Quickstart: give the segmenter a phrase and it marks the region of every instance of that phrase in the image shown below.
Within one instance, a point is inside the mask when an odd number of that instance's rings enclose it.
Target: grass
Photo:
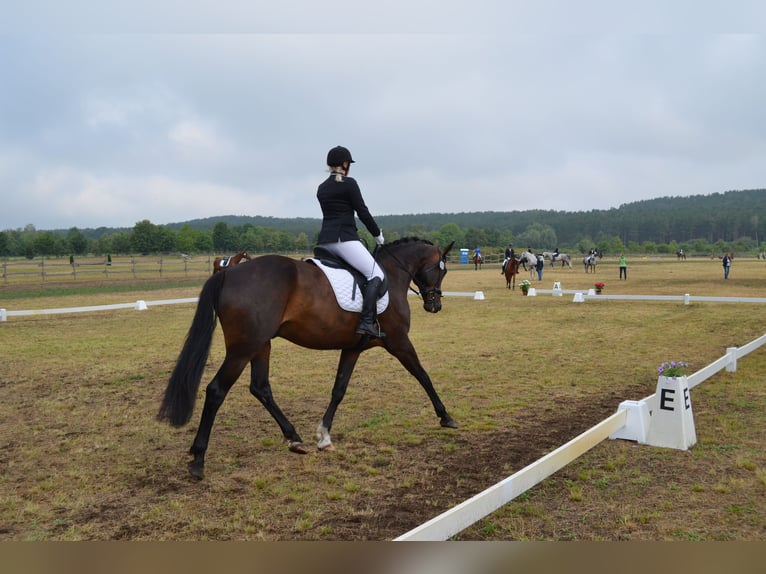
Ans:
[[[570,297],[522,297],[520,291],[507,291],[498,270],[452,267],[443,287],[445,291],[483,291],[486,300],[446,297],[442,313],[427,315],[414,296],[411,338],[442,399],[460,427],[456,432],[440,428],[424,391],[391,356],[378,349],[362,355],[333,427],[334,453],[289,454],[276,424],[248,392],[245,376],[232,390],[215,421],[204,482],[191,481],[184,468],[201,406],[188,426],[177,430],[154,421],[159,400],[191,319],[193,305],[158,306],[141,313],[131,310],[12,318],[0,325],[0,439],[0,540],[340,540],[387,539],[398,535],[511,474],[613,413],[621,400],[641,398],[654,392],[656,367],[664,360],[683,359],[696,370],[764,333],[762,306],[751,304],[599,301],[573,304]],[[739,361],[737,373],[721,373],[691,391],[698,443],[690,452],[654,448],[608,440],[457,537],[469,540],[764,540],[766,508],[765,402],[766,355],[761,349]],[[730,281],[724,283],[718,262],[629,260],[629,282],[617,282],[617,261],[602,261],[596,275],[610,293],[764,296],[764,262],[735,260]],[[306,350],[277,339],[273,342],[271,378],[276,399],[308,443],[328,402],[338,353]],[[28,309],[196,296],[200,282],[166,282],[136,284],[83,285],[62,290],[17,286],[0,292],[0,307]],[[596,280],[579,268],[554,272],[564,289],[588,289]],[[205,378],[209,381],[223,357],[221,330],[217,330]],[[551,287],[555,275],[547,270],[541,287]]]

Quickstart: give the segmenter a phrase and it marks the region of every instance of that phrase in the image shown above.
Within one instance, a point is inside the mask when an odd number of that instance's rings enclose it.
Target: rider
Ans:
[[[375,337],[385,338],[385,333],[374,325],[376,306],[384,276],[383,271],[368,250],[361,242],[355,222],[355,213],[375,239],[378,245],[385,243],[382,232],[367,208],[356,180],[348,176],[350,166],[354,161],[349,150],[342,146],[337,146],[329,150],[326,161],[330,174],[328,178],[318,186],[317,195],[323,215],[322,225],[317,243],[327,250],[345,261],[365,276],[367,282],[363,289],[363,299],[361,317],[355,333]]]
[[[503,275],[507,264],[510,259],[515,258],[515,252],[511,243],[509,243],[505,251],[505,258],[502,265],[501,271],[501,275]]]

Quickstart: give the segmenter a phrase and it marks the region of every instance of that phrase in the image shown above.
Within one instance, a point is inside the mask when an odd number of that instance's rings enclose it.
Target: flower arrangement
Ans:
[[[602,282],[598,282],[594,285],[597,293],[601,293],[605,286],[606,285]]]
[[[520,288],[525,295],[528,291],[531,285],[530,281],[525,279],[526,280],[521,281],[520,284]]]
[[[669,362],[663,362],[658,369],[658,376],[669,377],[673,378],[686,375],[685,369],[689,366],[688,363],[677,361],[671,361]]]

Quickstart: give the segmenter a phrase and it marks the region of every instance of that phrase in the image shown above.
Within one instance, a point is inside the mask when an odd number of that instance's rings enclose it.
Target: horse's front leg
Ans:
[[[414,376],[425,390],[432,403],[436,414],[440,419],[440,423],[442,427],[453,428],[459,427],[454,420],[447,412],[436,391],[428,374],[420,362],[416,352],[409,338],[406,336],[394,346],[385,345],[388,351],[397,358],[410,374]],[[389,343],[390,337],[385,340]]]
[[[331,400],[321,422],[318,426],[317,431],[318,448],[321,450],[334,450],[330,436],[330,432],[335,414],[336,410],[343,399],[347,389],[350,378],[361,352],[359,348],[342,350],[339,361],[334,384],[331,396]]]

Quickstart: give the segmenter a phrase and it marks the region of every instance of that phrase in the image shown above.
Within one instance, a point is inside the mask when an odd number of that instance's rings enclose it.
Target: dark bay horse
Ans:
[[[510,258],[506,264],[504,272],[507,286],[508,289],[515,289],[515,281],[518,274],[521,263],[521,260],[516,258]]]
[[[482,255],[478,253],[475,253],[473,257],[473,262],[475,266],[475,270],[477,270],[481,269],[481,267],[484,261],[484,259]]]
[[[427,312],[435,313],[441,310],[441,283],[447,272],[446,258],[454,243],[443,250],[429,242],[415,238],[405,238],[376,248],[375,257],[386,273],[389,291],[389,306],[377,317],[386,338],[379,339],[355,334],[359,314],[342,310],[324,273],[315,264],[277,255],[265,255],[210,277],[201,290],[198,305],[184,344],[168,383],[157,418],[181,427],[190,419],[207,359],[217,318],[223,331],[226,350],[225,359],[207,387],[200,423],[190,451],[189,471],[194,477],[203,478],[205,456],[215,416],[230,389],[249,363],[251,367],[250,391],[274,418],[288,442],[289,451],[304,454],[308,452],[296,430],[274,401],[269,381],[269,363],[271,339],[278,336],[310,349],[341,349],[340,357],[330,402],[317,429],[318,447],[323,450],[333,448],[329,435],[335,413],[344,396],[353,370],[361,353],[373,347],[381,346],[394,356],[419,382],[429,397],[443,427],[458,428],[440,399],[409,338],[410,310],[407,294],[411,282],[415,284]]]
[[[224,258],[220,257],[215,257],[213,265],[213,274],[235,266],[243,260],[250,260],[251,258],[246,251],[242,251],[233,256]]]

